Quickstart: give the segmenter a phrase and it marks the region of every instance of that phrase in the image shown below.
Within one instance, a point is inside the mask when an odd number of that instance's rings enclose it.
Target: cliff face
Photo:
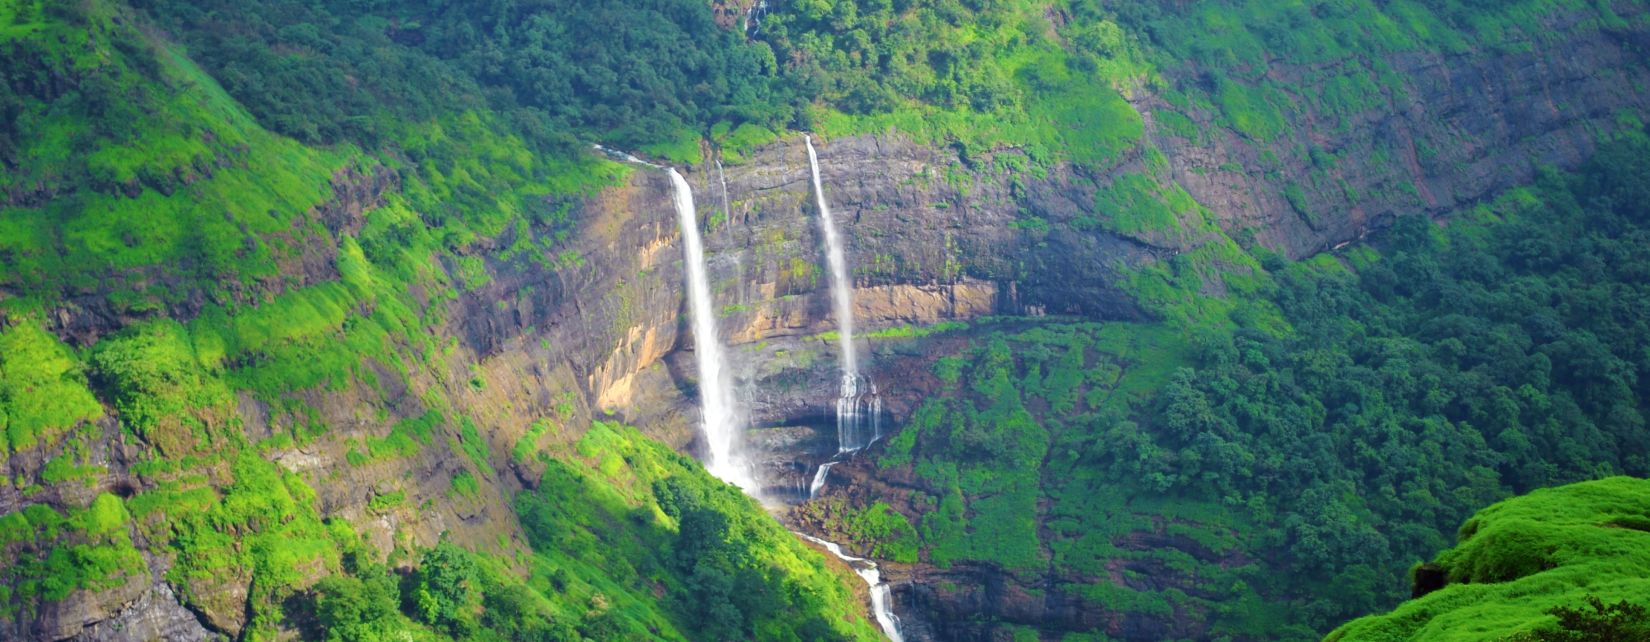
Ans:
[[[1650,104],[1644,88],[1650,80],[1643,58],[1646,35],[1641,29],[1594,29],[1577,24],[1581,17],[1560,15],[1542,25],[1551,38],[1508,42],[1493,48],[1451,52],[1419,52],[1317,65],[1273,65],[1268,77],[1299,92],[1288,99],[1303,113],[1281,137],[1263,142],[1216,124],[1214,110],[1175,107],[1150,94],[1134,101],[1143,115],[1182,110],[1198,127],[1198,141],[1180,137],[1153,123],[1148,135],[1171,162],[1175,181],[1216,214],[1226,232],[1273,247],[1293,257],[1306,256],[1355,238],[1395,216],[1415,212],[1441,214],[1531,180],[1541,166],[1573,167],[1592,153],[1595,135],[1641,118]],[[1371,78],[1384,69],[1399,82],[1360,106],[1338,114],[1326,105],[1337,84]],[[1177,83],[1202,83],[1195,68],[1168,70]],[[1616,12],[1631,20],[1645,10],[1634,3],[1614,3]]]
[[[319,513],[353,523],[377,547],[434,544],[443,534],[476,546],[525,545],[508,503],[511,491],[534,485],[543,471],[508,456],[536,419],[555,416],[565,429],[537,439],[572,441],[588,419],[611,411],[682,450],[697,450],[679,232],[663,174],[638,169],[625,184],[575,204],[569,260],[505,258],[510,236],[468,250],[483,262],[488,279],[449,302],[440,340],[451,346],[404,380],[385,375],[378,386],[319,387],[303,398],[314,422],[332,429],[309,442],[268,452],[266,456],[316,489]],[[1397,56],[1384,62],[1407,82],[1403,94],[1341,119],[1313,113],[1283,142],[1256,141],[1214,124],[1214,115],[1187,108],[1202,133],[1193,141],[1154,125],[1153,112],[1175,108],[1148,91],[1133,98],[1176,181],[1209,210],[1227,234],[1304,256],[1353,239],[1396,215],[1417,211],[1441,213],[1530,179],[1540,166],[1571,167],[1588,155],[1594,135],[1650,113],[1644,33],[1591,30],[1554,42],[1507,50]],[[1149,317],[1122,285],[1130,271],[1172,258],[1208,240],[1111,233],[1079,222],[1112,215],[1095,205],[1098,187],[1145,162],[1135,157],[1099,173],[1059,167],[1036,179],[981,158],[965,163],[949,150],[920,145],[897,133],[818,141],[821,174],[848,243],[859,323],[868,330],[998,315],[1060,315],[1131,320]],[[742,379],[752,383],[752,440],[788,488],[835,445],[820,427],[834,396],[835,345],[814,336],[834,329],[805,150],[794,137],[752,151],[737,165],[688,168],[706,235],[716,306]],[[920,564],[892,569],[899,603],[937,639],[989,639],[990,631],[961,622],[958,615],[982,613],[1054,632],[1099,626],[1125,640],[1196,636],[1195,614],[1096,613],[1044,586],[1109,578],[1067,578],[1056,570],[1025,577],[980,564],[944,570]],[[146,568],[105,591],[80,591],[0,633],[5,639],[198,639],[241,632],[250,577],[229,576],[184,582],[220,597],[183,606],[166,573],[173,563],[138,534]],[[419,416],[418,398],[437,389],[475,422],[483,450],[501,469],[475,496],[453,497],[447,481],[463,467],[459,454],[437,448],[357,466],[348,460],[355,444],[385,436],[395,422]],[[109,473],[90,486],[51,484],[29,497],[0,484],[0,514],[34,503],[83,507],[98,490],[128,496],[147,482],[131,470],[139,444],[110,418],[96,422],[91,457],[108,463]],[[308,216],[333,238],[294,237],[335,243],[399,185],[393,171],[338,174],[334,201]],[[84,292],[53,311],[49,329],[82,347],[133,321],[111,311],[100,292]],[[924,396],[925,355],[878,355],[874,372],[884,383],[895,428]],[[906,480],[880,479],[877,467],[860,462],[833,469],[831,491],[857,502],[896,501]],[[303,255],[245,301],[339,277],[329,257]],[[250,395],[240,395],[233,412],[249,438],[270,435],[279,413]],[[7,462],[12,477],[37,479],[53,451],[22,451]],[[1150,532],[1130,534],[1118,547],[1177,547],[1202,556],[1193,543]],[[1118,567],[1113,581],[1180,583],[1171,569]],[[1338,70],[1301,67],[1273,72],[1312,91]],[[202,297],[191,294],[162,314],[184,320],[200,312]],[[725,2],[721,18],[730,25],[751,3]],[[388,509],[373,500],[398,493],[410,501]]]

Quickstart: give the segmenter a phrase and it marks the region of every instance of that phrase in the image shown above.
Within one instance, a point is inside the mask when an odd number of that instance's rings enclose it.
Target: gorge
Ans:
[[[1576,584],[1614,559],[1636,569],[1643,502],[1617,499],[1642,485],[1590,478],[1650,474],[1643,314],[1650,7],[1639,1],[1204,3],[667,0],[611,3],[92,0],[63,4],[0,0],[0,114],[0,434],[9,475],[0,486],[0,640],[294,639],[1315,640],[1374,639],[1436,613],[1441,626],[1493,608],[1497,636],[1555,627],[1551,609],[1633,602],[1634,578]],[[1405,574],[1428,558],[1428,597]],[[1486,570],[1501,553],[1530,563]]]

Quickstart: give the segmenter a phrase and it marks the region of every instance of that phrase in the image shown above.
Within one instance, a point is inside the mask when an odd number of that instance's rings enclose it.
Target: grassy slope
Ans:
[[[1390,111],[1411,90],[1386,60],[1390,56],[1423,52],[1454,54],[1527,50],[1574,33],[1629,26],[1607,4],[1583,0],[1523,0],[1497,3],[1343,0],[1297,3],[1233,0],[1192,3],[1103,3],[1090,0],[1021,0],[963,5],[955,2],[889,3],[864,1],[786,4],[764,24],[764,34],[798,75],[819,81],[822,95],[812,114],[813,126],[828,136],[891,131],[961,152],[952,172],[988,159],[1037,176],[1068,162],[1096,177],[1095,218],[1073,223],[1184,250],[1172,260],[1140,268],[1124,286],[1148,307],[1183,322],[1223,324],[1234,306],[1201,294],[1233,284],[1239,302],[1255,293],[1246,275],[1257,267],[1235,241],[1246,238],[1246,230],[1225,230],[1171,178],[1153,140],[1177,137],[1200,142],[1231,136],[1238,145],[1255,145],[1258,159],[1242,172],[1280,183],[1292,168],[1280,156],[1285,150],[1314,164],[1306,173],[1288,178],[1284,193],[1311,225],[1322,213],[1306,211],[1306,192],[1346,192],[1337,158],[1307,134],[1315,129],[1345,130],[1366,114]],[[1392,202],[1425,205],[1406,175],[1393,182]],[[1395,148],[1341,150],[1380,163],[1406,152]],[[1375,195],[1346,193],[1353,205]]]
[[[63,485],[97,487],[112,472],[94,454],[113,416],[139,448],[131,469],[143,491],[125,500],[105,493],[85,507],[35,505],[0,518],[5,615],[22,623],[76,591],[100,591],[146,580],[130,535],[141,534],[158,556],[175,558],[166,576],[181,598],[229,627],[244,611],[251,639],[266,638],[293,621],[282,606],[326,575],[373,583],[388,572],[374,561],[406,564],[416,559],[419,542],[402,540],[394,551],[368,549],[352,526],[319,513],[309,479],[280,469],[270,459],[295,447],[326,443],[328,430],[307,406],[317,393],[356,395],[395,429],[347,458],[353,467],[439,457],[461,462],[451,482],[455,501],[488,501],[502,478],[462,408],[417,373],[445,371],[450,351],[443,337],[446,302],[476,274],[447,275],[433,258],[445,255],[458,265],[481,264],[471,248],[478,238],[514,233],[514,254],[555,257],[570,222],[545,196],[575,196],[614,182],[626,170],[612,163],[537,159],[482,112],[398,125],[400,154],[378,156],[347,145],[316,149],[267,132],[174,47],[136,28],[142,20],[115,2],[87,2],[84,10],[5,0],[0,44],[22,72],[67,79],[55,85],[20,82],[0,188],[19,204],[0,210],[0,420],[9,454],[39,456],[46,465],[8,480],[28,503]],[[699,617],[686,605],[688,570],[664,563],[674,546],[675,520],[659,512],[649,484],[669,475],[705,493],[728,493],[698,467],[632,432],[597,429],[570,450],[523,442],[516,455],[556,463],[571,487],[546,484],[535,497],[565,496],[556,534],[527,527],[540,551],[505,548],[475,553],[481,573],[469,586],[478,611],[490,613],[498,596],[533,588],[520,622],[555,622],[613,637],[684,636],[697,630]],[[821,555],[799,545],[752,503],[723,499],[708,508],[740,526],[738,560],[793,596],[783,608],[816,616],[783,623],[755,611],[762,637],[782,637],[808,622],[812,638],[868,638],[875,634],[860,612],[849,575],[825,571]],[[337,235],[315,217],[340,169],[368,176],[388,166],[402,176],[402,190],[387,192],[356,235]],[[107,300],[126,328],[73,349],[43,330],[44,313],[86,293]],[[421,611],[392,612],[370,622],[338,622],[422,638],[471,635]],[[247,395],[269,405],[274,435],[256,443],[245,435],[236,399]],[[595,541],[630,541],[600,560],[574,557],[550,542],[576,531]],[[396,422],[382,387],[384,374],[421,388],[413,416]],[[404,491],[375,497],[372,512],[417,517]],[[644,476],[587,463],[616,457],[649,463]],[[206,301],[194,319],[165,318],[190,300]],[[304,251],[325,255],[321,271],[296,267]],[[252,586],[245,604],[235,603],[235,583]]]
[[[1409,640],[1491,640],[1553,626],[1556,619],[1547,612],[1556,607],[1582,607],[1586,597],[1598,597],[1608,605],[1624,599],[1641,604],[1650,588],[1650,480],[1618,477],[1541,490],[1487,507],[1461,526],[1458,545],[1440,554],[1434,563],[1448,573],[1448,586],[1401,605],[1388,614],[1371,616],[1348,623],[1327,636],[1326,642]]]
[[[305,392],[371,389],[375,364],[396,373],[441,369],[443,302],[465,280],[432,267],[435,255],[475,264],[475,242],[532,220],[534,249],[555,251],[559,213],[533,207],[539,196],[572,193],[612,180],[618,167],[577,166],[536,158],[484,113],[456,113],[389,129],[405,155],[381,156],[348,147],[314,149],[266,133],[178,51],[112,20],[120,6],[95,1],[86,15],[19,0],[0,3],[7,56],[42,78],[70,78],[65,86],[23,83],[7,150],[14,155],[0,181],[15,203],[0,216],[0,285],[7,294],[5,341],[47,359],[0,361],[0,393],[10,448],[39,448],[50,460],[39,478],[12,480],[29,497],[49,483],[95,479],[102,473],[86,454],[98,417],[112,407],[153,450],[136,468],[153,489],[127,501],[136,529],[181,549],[175,580],[187,599],[211,600],[210,579],[233,571],[266,579],[254,598],[254,621],[267,632],[282,616],[276,600],[315,578],[292,567],[342,568],[353,536],[337,525],[324,529],[304,482],[256,456],[315,441],[327,432],[304,407]],[[990,27],[940,27],[938,40],[981,44],[987,68],[1011,90],[1002,112],[917,103],[870,115],[819,114],[821,129],[837,134],[896,126],[929,141],[960,141],[965,151],[1023,146],[1030,172],[1055,161],[1107,166],[1139,144],[1141,119],[1122,99],[1136,84],[1158,82],[1142,47],[1092,21],[1075,23],[1054,40],[1036,2],[1004,3],[1009,19]],[[1260,141],[1283,135],[1279,123],[1304,111],[1262,80],[1255,63],[1265,51],[1304,51],[1297,62],[1340,61],[1358,49],[1319,51],[1357,24],[1379,24],[1407,49],[1473,41],[1477,33],[1503,34],[1543,12],[1586,7],[1576,3],[1518,2],[1473,27],[1449,26],[1417,4],[1397,2],[1373,17],[1374,4],[1348,2],[1353,18],[1327,20],[1254,6],[1267,21],[1231,21],[1236,3],[1204,3],[1193,15],[1155,18],[1178,33],[1221,33],[1186,57],[1233,73],[1209,95],[1169,91],[1168,102],[1216,107],[1233,128]],[[1167,337],[1234,319],[1275,332],[1276,312],[1244,298],[1267,287],[1256,261],[1227,240],[1218,240],[1139,273],[1130,287],[1172,321],[1168,326],[1136,329],[1055,329],[1056,338],[1014,337],[1011,344],[1061,350],[1080,342],[1081,365],[1096,372],[1084,389],[1144,393],[1162,384],[1164,369],[1184,359]],[[30,589],[20,608],[136,570],[117,536],[81,510],[27,518],[38,530],[6,540],[20,554],[9,576],[75,578],[68,587]],[[948,470],[941,461],[934,474],[972,489],[1001,489],[1000,499],[982,507],[998,537],[943,522],[969,518],[941,497],[934,524],[916,524],[943,539],[952,555],[1027,567],[1039,554],[1023,541],[1034,508],[1024,478],[991,478],[980,465]],[[40,331],[39,311],[83,293],[107,298],[119,314],[152,318],[199,293],[208,306],[188,324],[155,318],[76,352]],[[1095,223],[1132,235],[1175,234],[1207,224],[1147,163],[1144,173],[1102,189],[1113,218]],[[358,238],[335,238],[307,213],[332,195],[331,178],[341,168],[371,169],[394,167],[406,183],[367,218]],[[393,443],[365,444],[363,459],[396,459],[425,448],[462,449],[466,420],[439,391],[426,391],[418,417],[435,417]],[[1113,526],[1162,514],[1210,515],[1208,506],[1147,506],[1086,489],[1085,463],[1071,462],[1062,512],[1103,516]],[[263,444],[247,444],[230,401],[237,392],[272,404],[279,433]],[[1061,524],[1055,553],[1073,566],[1097,559],[1109,545],[1077,522]],[[1015,416],[1021,406],[1049,402],[1045,394],[1009,395],[991,371],[980,371],[977,381],[1001,403],[954,411]],[[300,288],[291,267],[303,243],[326,246],[336,275]],[[452,485],[461,496],[496,474],[482,453],[467,449]],[[1228,616],[1254,619],[1237,630],[1265,631],[1240,599]],[[1304,21],[1308,28],[1256,33],[1274,19]],[[1103,413],[1115,396],[1100,394],[1073,407]],[[1213,279],[1227,280],[1231,299],[1200,296]],[[1096,42],[1087,63],[1057,42]],[[39,571],[35,559],[87,569],[84,574]],[[761,131],[726,132],[734,147],[765,139]],[[61,406],[31,407],[42,389],[62,392]],[[1370,88],[1348,85],[1349,103],[1372,97]],[[1202,538],[1227,551],[1221,524]],[[415,285],[439,293],[429,302],[409,296]],[[662,615],[627,618],[634,625],[661,622]],[[1139,376],[1107,375],[1109,362]],[[71,556],[76,545],[107,554]],[[1293,45],[1290,34],[1322,34]],[[597,568],[573,573],[593,583]],[[1080,433],[1055,429],[1052,442]],[[569,614],[587,605],[553,606]],[[96,389],[104,409],[87,402]]]

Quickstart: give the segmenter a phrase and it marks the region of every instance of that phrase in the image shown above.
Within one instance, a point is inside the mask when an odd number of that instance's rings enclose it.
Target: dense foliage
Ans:
[[[1467,640],[1500,639],[1522,642],[1603,642],[1644,639],[1650,635],[1650,613],[1645,606],[1650,559],[1650,483],[1642,479],[1615,477],[1543,490],[1503,501],[1478,512],[1460,527],[1458,545],[1441,553],[1431,567],[1449,578],[1446,586],[1400,606],[1391,613],[1356,620],[1331,633],[1325,642],[1353,642],[1365,640]]]
[[[780,77],[771,51],[715,24],[705,3],[697,0],[656,0],[618,4],[546,0],[530,2],[306,2],[291,0],[262,3],[141,1],[191,47],[191,53],[271,129],[310,142],[352,141],[371,147],[402,144],[406,125],[468,109],[487,108],[508,116],[507,127],[541,153],[568,156],[595,139],[628,148],[643,148],[680,160],[698,159],[697,141],[718,123],[780,128],[795,119],[795,92]]]
[[[449,301],[487,283],[489,267],[475,247],[484,238],[490,261],[575,269],[583,261],[565,249],[572,200],[623,175],[620,165],[564,154],[565,132],[535,137],[523,123],[546,116],[493,107],[463,65],[387,40],[381,23],[362,27],[310,4],[141,4],[147,14],[115,2],[42,3],[0,1],[0,46],[7,56],[0,151],[0,425],[9,462],[7,497],[28,507],[0,516],[2,637],[48,637],[62,605],[89,598],[128,603],[161,582],[211,630],[262,640],[298,631],[313,639],[860,639],[875,635],[850,589],[853,578],[779,528],[762,510],[682,456],[621,426],[576,427],[572,403],[562,401],[512,448],[499,448],[456,392],[485,389],[480,373],[446,387],[456,343],[445,336]],[[496,542],[412,532],[436,502],[494,519]],[[343,440],[317,408],[331,394],[354,398],[359,418],[384,429]],[[329,515],[311,483],[360,491],[362,515]],[[504,481],[515,465],[546,469],[535,489],[513,497]],[[151,27],[157,17],[211,66],[209,75]],[[299,452],[324,452],[339,469],[322,477],[289,459]],[[76,333],[51,324],[51,309],[95,319]],[[413,470],[375,488],[352,488],[356,475]],[[358,519],[398,524],[376,541]],[[709,22],[659,8],[696,29]],[[728,590],[735,580],[763,588],[754,592]]]
[[[855,598],[816,557],[736,489],[714,480],[691,460],[645,438],[632,428],[597,422],[576,444],[572,453],[533,452],[532,457],[550,466],[537,490],[520,493],[515,504],[534,552],[526,582],[514,577],[507,559],[445,543],[423,551],[414,570],[399,581],[362,545],[344,552],[344,573],[323,579],[308,596],[315,614],[314,633],[334,641],[393,640],[405,635],[464,640],[758,639],[821,640],[869,639],[873,634],[863,621],[854,624],[840,618]]]
[[[1199,244],[1120,283],[1164,321],[1139,325],[1023,322],[981,326],[974,346],[935,364],[933,398],[888,445],[880,464],[910,473],[921,491],[853,504],[837,497],[811,506],[831,532],[881,560],[991,566],[1112,612],[1207,622],[1207,636],[1304,638],[1401,594],[1400,568],[1442,546],[1445,531],[1478,507],[1516,491],[1615,473],[1648,474],[1645,416],[1650,367],[1645,209],[1650,148],[1638,137],[1611,146],[1580,176],[1554,175],[1440,228],[1409,218],[1371,249],[1296,265],[1241,247],[1180,187],[1154,138],[1229,135],[1312,159],[1288,198],[1335,183],[1337,156],[1296,138],[1290,124],[1314,119],[1345,125],[1402,98],[1401,80],[1375,54],[1528,46],[1561,13],[1575,30],[1620,24],[1608,4],[1576,0],[1115,3],[1092,0],[806,0],[778,3],[752,36],[716,24],[706,1],[375,0],[0,0],[0,429],[9,466],[0,525],[0,636],[42,637],[32,626],[92,595],[127,604],[160,582],[208,628],[249,638],[412,639],[873,639],[850,576],[798,542],[746,498],[632,428],[582,421],[568,399],[514,427],[482,416],[519,400],[489,396],[488,374],[455,336],[453,303],[524,265],[572,274],[586,265],[567,245],[580,201],[628,171],[586,153],[596,140],[682,163],[727,160],[789,128],[839,135],[889,130],[956,151],[944,178],[963,185],[978,166],[1038,179],[1067,162],[1094,179],[1094,212],[1071,225],[1157,245]],[[1640,604],[1566,599],[1521,605],[1519,627],[1553,614],[1540,639],[1642,626]],[[1475,561],[1486,534],[1447,554],[1470,580],[1512,579],[1530,559]],[[1285,163],[1263,149],[1252,173],[1274,175]],[[330,507],[316,493],[336,486],[355,494]],[[500,528],[481,537],[455,523],[472,519]],[[1024,211],[1019,231],[1048,226]]]
[[[1650,441],[1643,419],[1650,405],[1650,329],[1647,325],[1650,212],[1643,208],[1650,183],[1650,141],[1638,133],[1608,145],[1581,174],[1556,175],[1436,226],[1423,217],[1403,219],[1372,248],[1295,264],[1264,257],[1274,276],[1271,295],[1289,329],[1198,326],[1174,333],[1158,327],[1078,324],[985,333],[970,351],[934,364],[947,395],[926,402],[888,446],[880,465],[910,468],[929,488],[910,503],[924,558],[937,564],[983,562],[1028,575],[1054,564],[1056,578],[1092,576],[1114,560],[1166,563],[1188,575],[1178,590],[1132,590],[1079,582],[1067,588],[1089,596],[1095,607],[1207,611],[1217,616],[1211,633],[1305,636],[1399,597],[1401,568],[1443,546],[1445,533],[1479,507],[1516,492],[1609,474],[1650,475]],[[1132,530],[1161,531],[1152,514],[1176,519],[1167,533],[1197,542],[1169,550],[1137,549],[1118,538]],[[1255,611],[1253,598],[1291,602],[1288,611]]]

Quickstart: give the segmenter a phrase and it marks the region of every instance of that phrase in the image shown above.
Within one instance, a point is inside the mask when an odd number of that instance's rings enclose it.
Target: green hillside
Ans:
[[[132,542],[171,562],[163,578],[209,627],[259,640],[295,627],[332,640],[697,638],[846,639],[871,637],[845,571],[828,570],[820,553],[805,548],[747,499],[708,477],[697,464],[626,428],[599,423],[587,430],[570,415],[546,418],[540,432],[569,430],[562,439],[522,440],[512,456],[550,468],[533,491],[501,496],[499,465],[451,395],[420,372],[446,372],[445,301],[465,285],[432,262],[439,255],[462,265],[475,238],[532,228],[515,241],[553,256],[569,222],[546,197],[572,197],[622,176],[624,169],[590,160],[543,160],[516,137],[492,130],[493,113],[454,111],[425,122],[400,121],[398,153],[380,154],[346,142],[316,147],[269,131],[208,75],[127,6],[95,2],[6,5],[4,41],[9,81],[4,186],[11,202],[0,219],[0,427],[17,468],[13,491],[28,507],[3,516],[0,594],[7,619],[22,628],[74,593],[146,585],[149,567]],[[296,475],[273,461],[294,448],[325,448],[327,428],[309,405],[320,391],[347,392],[367,401],[393,430],[347,453],[353,468],[431,457],[453,462],[435,497],[411,487],[375,495],[367,517],[414,516],[433,501],[492,506],[520,515],[488,545],[400,542],[387,549],[368,542],[351,520],[320,513],[312,485],[347,482]],[[55,336],[42,330],[54,309],[113,321]],[[238,402],[267,405],[274,434],[249,435]],[[99,445],[113,435],[140,446],[116,468]],[[365,208],[360,229],[342,229],[332,209]],[[341,194],[374,176],[396,176],[375,194]],[[409,408],[385,389],[426,385]],[[126,479],[120,493],[98,492],[110,475]],[[251,594],[236,596],[230,586],[249,579]],[[398,578],[390,567],[418,569]]]
[[[755,6],[748,0],[266,0],[0,0],[0,593],[0,640],[220,638],[242,640],[860,640],[882,635],[860,576],[786,530],[804,524],[883,564],[916,640],[1212,640],[1554,639],[1553,626],[1644,626],[1642,481],[1650,472],[1650,179],[1649,4],[1639,0],[1393,1],[797,0]],[[876,446],[839,465],[852,482],[791,510],[744,495],[696,462],[699,382],[667,184],[655,172],[590,152],[596,142],[681,168],[699,194],[721,320],[738,357],[797,365],[787,389],[741,391],[782,408],[810,381],[835,381],[827,287],[799,138],[807,131],[828,155],[828,193],[839,195],[863,308],[879,315],[862,336],[900,420]],[[1440,550],[1463,519],[1460,543],[1435,561],[1449,585],[1407,603],[1405,570]],[[1096,301],[1048,301],[1049,282],[1081,282]],[[789,462],[806,477],[820,458],[805,452]],[[947,304],[934,325],[925,311],[884,307]],[[1044,315],[1050,303],[1094,313]]]
[[[929,347],[889,347],[890,353],[962,347],[932,363],[933,394],[878,455],[877,467],[892,479],[915,479],[870,500],[895,504],[897,528],[860,525],[887,505],[867,503],[816,507],[829,528],[869,549],[897,550],[935,565],[987,565],[1028,583],[1052,583],[1095,612],[1189,614],[1206,637],[1311,639],[1352,616],[1393,604],[1409,590],[1399,579],[1408,566],[1442,548],[1454,526],[1482,507],[1513,493],[1611,474],[1650,475],[1650,435],[1644,431],[1646,331],[1643,320],[1646,217],[1641,198],[1650,175],[1650,141],[1637,133],[1607,146],[1582,174],[1554,176],[1452,218],[1443,229],[1420,217],[1401,220],[1370,246],[1292,264],[1261,253],[1267,271],[1232,326],[1000,321],[923,339]]]
[[[1650,511],[1650,483],[1640,479],[1618,477],[1546,489],[1497,503],[1477,513],[1460,527],[1458,545],[1440,554],[1426,569],[1446,576],[1448,584],[1398,607],[1392,613],[1359,619],[1335,630],[1326,640],[1332,642],[1363,640],[1631,640],[1650,636],[1650,618],[1643,601],[1650,589],[1650,537],[1644,528]]]

